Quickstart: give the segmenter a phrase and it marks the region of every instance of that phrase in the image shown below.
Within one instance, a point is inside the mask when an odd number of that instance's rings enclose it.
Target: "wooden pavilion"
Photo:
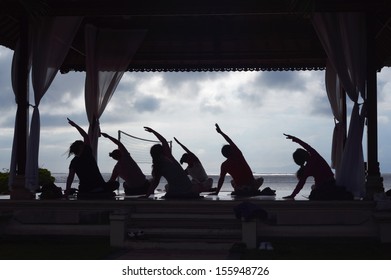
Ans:
[[[246,0],[206,0],[190,1],[168,0],[164,1],[154,0],[133,1],[115,0],[39,0],[35,1],[21,0],[0,0],[0,44],[13,50],[20,46],[17,68],[18,85],[16,122],[17,132],[16,144],[18,148],[15,166],[16,175],[23,178],[26,171],[26,144],[29,133],[28,123],[29,115],[28,85],[29,63],[29,38],[37,27],[36,23],[47,17],[80,17],[80,22],[59,69],[62,74],[72,71],[87,71],[86,60],[87,52],[85,44],[86,26],[90,25],[113,30],[146,30],[145,36],[127,66],[125,71],[277,71],[300,70],[325,70],[331,54],[325,49],[325,43],[319,39],[319,31],[314,28],[313,14],[342,14],[349,13],[365,15],[365,27],[362,31],[366,44],[365,53],[367,60],[365,67],[366,92],[365,101],[367,107],[366,118],[368,147],[366,168],[367,190],[369,194],[383,190],[380,168],[378,161],[377,134],[377,104],[376,73],[384,67],[391,67],[391,2],[383,0],[278,0],[268,1]],[[346,112],[342,121],[346,122]]]
[[[74,18],[74,33],[68,38],[69,44],[62,54],[63,58],[56,66],[60,72],[85,71],[89,75],[89,55],[97,48],[88,48],[86,43],[90,28],[111,30],[114,34],[129,30],[144,30],[143,37],[123,70],[128,71],[261,71],[326,70],[327,77],[330,62],[339,79],[353,76],[351,67],[335,67],[342,61],[356,66],[365,75],[353,83],[353,88],[366,87],[361,92],[366,111],[364,111],[367,128],[366,194],[371,199],[374,192],[383,192],[377,145],[377,70],[391,66],[391,2],[384,0],[278,0],[269,1],[249,0],[204,0],[190,1],[168,0],[110,0],[0,0],[0,44],[14,50],[13,82],[17,105],[15,132],[16,157],[14,174],[17,178],[12,187],[26,190],[27,143],[32,136],[28,126],[30,101],[28,93],[30,64],[37,69],[37,56],[54,51],[47,48],[48,38],[45,33],[57,30],[45,19]],[[256,198],[250,201],[268,212],[266,221],[238,219],[231,212],[242,200],[207,198],[203,200],[184,201],[152,200],[85,201],[79,200],[44,201],[26,200],[18,201],[6,200],[0,203],[0,213],[3,217],[0,234],[11,235],[109,235],[112,246],[129,247],[168,246],[207,250],[215,246],[227,248],[235,241],[241,238],[249,248],[257,248],[257,239],[280,237],[340,237],[377,238],[384,242],[391,242],[391,201],[278,201]],[[140,226],[149,232],[151,241],[133,242],[126,239],[129,222]],[[339,123],[346,124],[347,112],[342,105]],[[343,124],[342,136],[347,136],[345,151],[352,139]],[[361,166],[347,166],[353,176],[365,167]],[[111,69],[114,56],[104,61],[104,70]],[[343,81],[344,87],[339,92],[351,98],[351,91]],[[362,146],[360,132],[352,138]],[[347,57],[349,45],[355,55]],[[359,150],[353,148],[350,156],[355,156]],[[59,30],[53,36],[64,38]],[[31,61],[31,51],[34,47],[38,52],[34,53]],[[14,198],[28,198],[16,193]],[[35,99],[34,113],[39,105]],[[362,106],[355,100],[356,108]]]

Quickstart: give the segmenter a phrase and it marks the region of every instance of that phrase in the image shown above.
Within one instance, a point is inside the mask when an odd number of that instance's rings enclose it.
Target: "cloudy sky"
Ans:
[[[316,149],[330,162],[331,139],[334,122],[325,91],[324,71],[304,71],[288,72],[218,72],[196,73],[126,73],[120,83],[100,121],[102,131],[117,137],[118,129],[138,137],[154,140],[153,135],[144,131],[143,126],[151,126],[169,140],[176,137],[200,158],[206,170],[211,174],[218,174],[220,165],[223,160],[220,150],[225,141],[215,130],[214,124],[218,123],[223,131],[228,134],[241,149],[255,173],[294,173],[298,167],[293,163],[291,154],[299,146],[284,138],[283,133],[291,134],[301,138]],[[51,87],[43,98],[40,105],[41,123],[41,138],[39,166],[54,172],[67,172],[70,161],[67,155],[69,144],[80,137],[76,130],[68,125],[66,118],[70,118],[87,130],[88,124],[84,108],[84,85],[85,73],[58,74]],[[10,83],[10,66],[13,52],[0,46],[0,169],[9,169],[10,158],[16,109],[13,92]],[[379,160],[382,173],[391,172],[391,145],[389,140],[391,133],[391,70],[385,68],[378,76],[378,100]],[[116,147],[107,139],[100,139],[99,146],[98,163],[102,172],[111,172],[114,162],[107,154]],[[178,160],[184,151],[173,142],[173,154]],[[144,168],[147,173],[151,170],[149,165]],[[132,153],[133,145],[128,149]],[[146,151],[146,160],[150,156]],[[364,140],[364,155],[366,148]]]

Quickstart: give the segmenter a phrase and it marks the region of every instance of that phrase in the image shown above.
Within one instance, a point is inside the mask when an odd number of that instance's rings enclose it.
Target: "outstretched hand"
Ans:
[[[144,127],[145,131],[149,132],[153,132],[153,129],[149,127]]]
[[[286,136],[286,139],[292,139],[293,136],[283,133],[284,136]]]
[[[283,133],[285,134],[282,135],[286,136],[286,139],[291,139],[289,140],[295,141],[295,139],[298,139],[296,137],[288,134]]]
[[[108,134],[107,133],[101,132],[100,135],[106,138],[108,137]]]
[[[222,133],[222,132],[218,124],[217,123],[215,124],[216,130],[218,133]]]
[[[68,123],[72,126],[76,126],[76,123],[71,120],[68,118],[67,117]]]

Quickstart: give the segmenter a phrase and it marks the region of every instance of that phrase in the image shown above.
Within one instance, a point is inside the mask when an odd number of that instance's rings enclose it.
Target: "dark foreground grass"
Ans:
[[[270,241],[274,249],[272,250],[242,250],[241,259],[266,259],[289,260],[391,260],[391,243],[381,243],[377,240],[369,239],[351,238],[353,239],[342,238],[344,239],[298,239],[276,240]]]
[[[89,260],[106,259],[115,252],[110,246],[109,241],[107,237],[78,237],[42,236],[40,237],[22,237],[4,237],[0,239],[0,259],[5,260]]]

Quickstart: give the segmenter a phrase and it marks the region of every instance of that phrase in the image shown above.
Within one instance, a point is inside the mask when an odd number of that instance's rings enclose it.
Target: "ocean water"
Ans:
[[[294,174],[256,174],[255,177],[261,176],[264,178],[264,182],[260,189],[262,189],[266,187],[270,187],[271,189],[276,190],[276,198],[278,199],[291,194],[297,183],[297,180]],[[305,198],[309,196],[313,182],[313,178],[309,178],[301,191],[295,199]],[[66,173],[51,173],[55,178],[55,184],[65,189],[65,186],[67,175]],[[391,189],[391,173],[386,173],[381,175],[384,179],[383,183],[385,190]],[[233,189],[230,183],[231,180],[230,176],[226,176],[224,184],[221,190],[221,193],[227,192],[231,192]],[[166,183],[163,177],[157,189],[163,190]],[[214,181],[214,187],[216,187],[219,176],[217,175],[211,175]],[[111,174],[107,173],[103,173],[104,180],[108,180]],[[73,187],[77,188],[78,184],[77,177],[76,178],[72,186]],[[121,186],[120,193],[122,190]],[[123,183],[120,181],[121,185]]]

